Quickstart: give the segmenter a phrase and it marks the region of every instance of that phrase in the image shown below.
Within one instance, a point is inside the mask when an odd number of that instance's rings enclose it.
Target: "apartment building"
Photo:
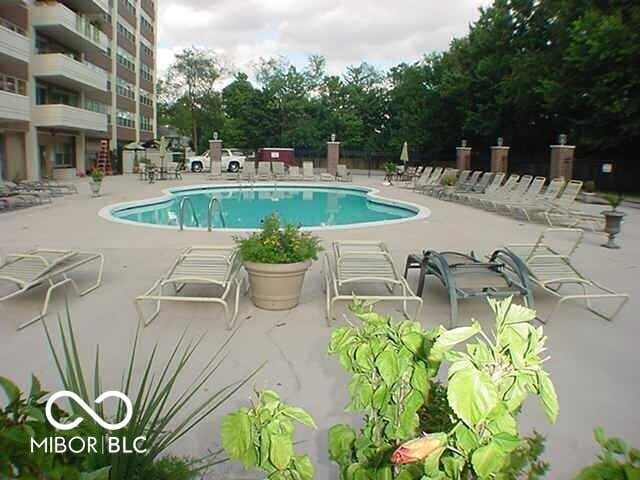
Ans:
[[[102,140],[109,140],[111,150],[133,142],[142,142],[155,138],[156,124],[155,86],[156,82],[157,0],[0,0],[0,175],[6,179],[67,178],[90,169],[95,162]]]

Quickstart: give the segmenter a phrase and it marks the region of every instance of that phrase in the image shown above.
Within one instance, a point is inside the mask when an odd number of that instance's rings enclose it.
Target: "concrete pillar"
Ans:
[[[466,170],[471,170],[471,157],[472,147],[457,147],[456,150],[457,154],[456,159],[456,168],[461,171]]]
[[[75,147],[76,167],[76,171],[79,172],[86,173],[86,137],[84,133],[83,133],[75,137]]]
[[[508,156],[510,147],[502,146],[492,146],[491,149],[491,172],[497,172],[508,173]]]
[[[215,162],[221,162],[222,154],[222,140],[216,139],[209,141],[210,155],[210,159],[212,165]]]
[[[45,172],[41,172],[41,167],[40,150],[38,140],[38,135],[36,127],[35,128],[31,123],[29,129],[25,134],[25,153],[26,173],[27,179],[33,181],[40,180],[42,176]]]
[[[327,170],[330,175],[335,176],[337,175],[337,167],[339,163],[340,155],[340,142],[332,141],[327,142]]]
[[[567,145],[551,145],[550,178],[552,179],[562,177],[567,181],[572,179],[573,175],[573,166],[575,155],[575,146]]]

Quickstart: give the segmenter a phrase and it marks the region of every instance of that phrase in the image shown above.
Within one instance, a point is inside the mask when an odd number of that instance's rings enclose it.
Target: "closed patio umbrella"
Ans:
[[[403,145],[403,146],[401,154],[400,159],[406,167],[406,165],[409,161],[408,143],[405,141]]]

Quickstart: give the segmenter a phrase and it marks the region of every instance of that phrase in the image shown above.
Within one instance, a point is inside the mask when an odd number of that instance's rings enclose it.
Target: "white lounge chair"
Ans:
[[[586,309],[606,320],[612,321],[629,299],[629,295],[618,293],[598,283],[578,271],[572,262],[572,256],[579,246],[584,236],[584,231],[580,229],[558,228],[544,231],[535,243],[506,245],[505,249],[516,260],[521,262],[523,267],[527,269],[531,281],[552,295],[559,299],[546,319],[538,318],[544,322],[548,321],[553,315],[559,305],[569,300],[584,300]],[[614,309],[612,313],[608,314],[594,308],[592,300],[614,301]],[[561,294],[560,290],[567,286],[573,286],[580,289],[580,293],[571,293]],[[551,244],[563,239],[562,248]]]
[[[531,213],[540,210],[541,206],[548,205],[552,205],[553,202],[564,188],[566,183],[563,177],[553,179],[545,191],[535,199],[534,199],[529,202],[523,202],[518,205],[513,205],[510,210],[513,216],[517,218],[525,217],[527,221],[531,221]]]
[[[415,190],[424,185],[429,179],[433,170],[433,167],[425,167],[420,176],[416,177],[411,183],[408,188]]]
[[[516,202],[524,196],[529,189],[533,180],[532,175],[523,175],[520,179],[518,183],[514,185],[510,191],[504,191],[501,197],[483,202],[483,205],[485,209],[493,211],[499,211],[501,205],[503,205]],[[544,178],[543,183],[544,185]]]
[[[244,278],[240,275],[241,261],[236,247],[223,247],[195,246],[186,249],[176,260],[167,273],[160,278],[145,294],[136,298],[136,306],[139,317],[146,327],[160,314],[161,302],[165,301],[180,302],[215,303],[222,305],[224,309],[227,321],[227,328],[231,329],[237,317],[239,306],[239,300]],[[184,296],[178,295],[186,285],[201,285],[220,288],[221,294],[213,296]],[[156,301],[156,309],[149,317],[145,317],[142,306],[145,301]],[[231,311],[227,299],[234,289],[235,297],[234,305]],[[164,289],[170,285],[175,290],[173,295],[165,294]]]
[[[291,166],[289,167],[288,178],[291,180],[302,180],[303,178],[302,174],[300,172],[300,167],[298,166]]]
[[[43,306],[39,315],[22,324],[17,328],[20,330],[46,317],[51,296],[58,289],[70,284],[78,295],[83,296],[98,288],[102,281],[104,258],[102,254],[93,252],[83,252],[71,250],[36,249],[25,253],[11,254],[0,265],[0,284],[11,284],[17,289],[0,297],[0,302],[14,298],[21,295],[35,287],[42,285],[48,285]],[[99,263],[96,281],[82,291],[76,281],[69,276],[81,267],[94,262]]]
[[[303,179],[309,181],[315,181],[316,177],[314,173],[313,162],[309,161],[305,161],[304,163],[303,161]]]
[[[365,295],[357,294],[358,299],[377,301],[402,301],[404,315],[408,318],[407,303],[413,302],[417,303],[415,318],[419,316],[423,303],[422,299],[414,294],[404,277],[398,273],[389,250],[385,244],[378,242],[354,241],[339,241],[333,243],[331,252],[326,253],[324,259],[324,285],[326,296],[327,321],[330,326],[335,317],[334,311],[336,301],[352,301],[355,293],[354,288],[358,285],[366,284],[381,287],[387,290],[389,294]]]
[[[341,182],[352,182],[352,176],[350,171],[348,171],[347,166],[343,164],[339,164],[337,167],[337,174],[336,179]]]
[[[284,162],[280,161],[274,161],[272,163],[273,177],[277,180],[281,180],[285,179],[286,175],[285,167]]]
[[[258,163],[257,178],[259,180],[268,180],[272,179],[271,166],[271,162],[267,161],[261,161]]]
[[[429,188],[434,185],[438,183],[443,173],[444,169],[441,167],[437,167],[432,170],[430,177],[416,185],[415,191],[425,192]]]
[[[473,196],[469,197],[469,200],[472,205],[479,208],[483,208],[489,202],[505,198],[518,183],[520,176],[516,174],[511,174],[505,183],[494,188],[487,188],[483,195]],[[491,186],[495,183],[492,181]]]

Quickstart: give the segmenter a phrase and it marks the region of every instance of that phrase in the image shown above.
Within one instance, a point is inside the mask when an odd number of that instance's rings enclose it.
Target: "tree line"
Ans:
[[[159,86],[159,124],[169,124],[193,139],[198,151],[205,150],[215,130],[229,146],[251,148],[274,146],[321,149],[334,132],[345,148],[366,151],[399,150],[405,141],[415,149],[448,156],[463,137],[477,148],[493,145],[497,136],[522,149],[546,149],[562,133],[568,134],[571,143],[579,146],[581,154],[631,155],[630,148],[640,137],[640,3],[634,0],[498,0],[482,10],[466,36],[453,40],[446,52],[428,53],[414,63],[402,63],[385,71],[367,63],[350,66],[340,75],[327,74],[325,57],[313,54],[305,67],[295,67],[285,57],[260,59],[255,66],[254,83],[245,72],[229,71],[211,51],[189,48],[180,53]],[[227,84],[221,89],[214,87],[226,76]]]

